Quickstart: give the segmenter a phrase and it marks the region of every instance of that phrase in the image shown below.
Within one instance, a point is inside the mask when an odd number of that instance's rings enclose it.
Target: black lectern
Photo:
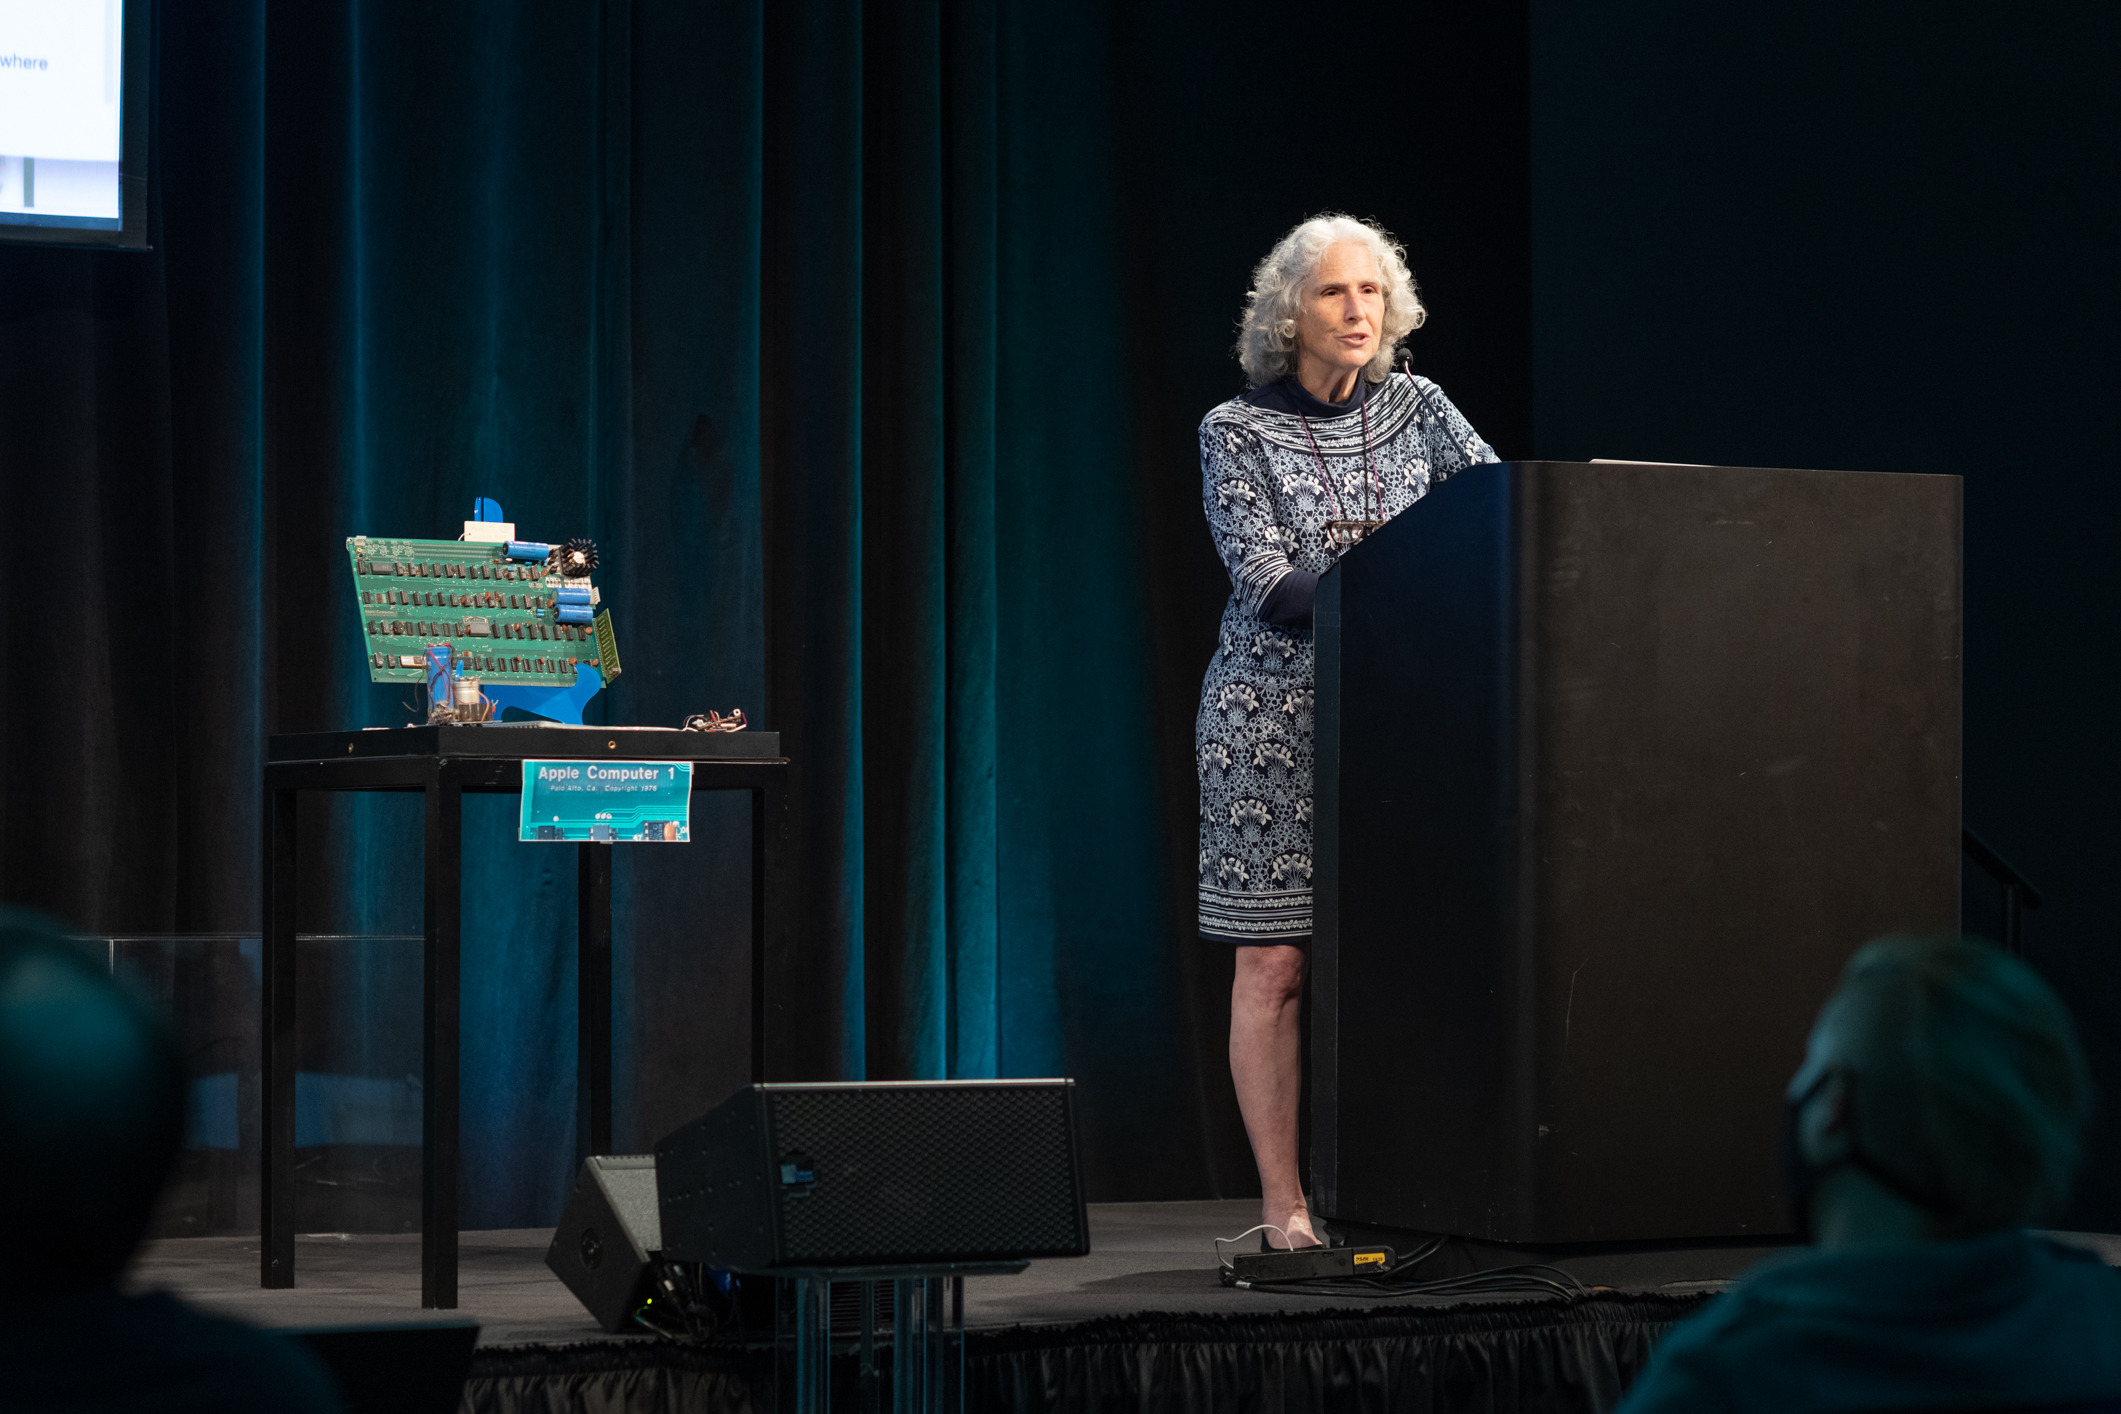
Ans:
[[[1861,942],[1888,931],[1956,929],[1960,840],[1960,480],[1946,476],[1531,461],[1478,467],[1454,477],[1354,549],[1321,580],[1317,605],[1316,900],[1311,1057],[1314,1208],[1333,1219],[1527,1244],[1753,1235],[1788,1231],[1777,1164],[1781,1092],[1842,963]]]

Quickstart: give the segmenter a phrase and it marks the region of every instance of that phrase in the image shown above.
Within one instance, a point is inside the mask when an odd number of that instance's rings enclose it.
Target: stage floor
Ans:
[[[605,1336],[543,1263],[550,1229],[465,1232],[460,1238],[460,1307],[451,1313],[420,1310],[417,1235],[310,1235],[297,1239],[297,1287],[273,1292],[258,1287],[259,1247],[253,1238],[193,1238],[156,1241],[145,1245],[128,1278],[133,1290],[166,1289],[203,1308],[270,1328],[468,1318],[481,1323],[481,1345],[555,1344],[634,1338]],[[1380,1305],[1465,1304],[1467,1297],[1397,1297],[1386,1301],[1258,1293],[1221,1286],[1211,1238],[1239,1233],[1256,1221],[1255,1201],[1095,1204],[1089,1206],[1093,1250],[1084,1258],[1034,1262],[1023,1274],[967,1279],[966,1320],[969,1328],[1062,1324],[1146,1312],[1235,1314],[1374,1309]],[[1627,1291],[1687,1295],[1716,1290],[1765,1253],[1761,1246],[1618,1249],[1562,1256],[1556,1263],[1590,1283]]]
[[[1764,1255],[1764,1245],[1627,1246],[1546,1254],[1587,1284],[1612,1290],[1569,1302],[1531,1294],[1360,1299],[1272,1294],[1221,1287],[1210,1239],[1251,1225],[1253,1201],[1091,1205],[1092,1254],[1080,1259],[1038,1262],[1021,1274],[966,1281],[968,1334],[960,1368],[971,1407],[1011,1414],[1136,1409],[1275,1408],[1305,1414],[1349,1407],[1351,1391],[1366,1390],[1365,1407],[1485,1407],[1579,1414],[1613,1408],[1667,1331]],[[546,1414],[561,1407],[743,1414],[775,1403],[775,1356],[754,1338],[698,1344],[600,1332],[543,1263],[546,1229],[462,1234],[459,1311],[419,1310],[416,1237],[313,1235],[299,1239],[296,1289],[261,1291],[255,1239],[180,1238],[148,1244],[128,1278],[134,1288],[166,1288],[201,1307],[268,1327],[392,1325],[471,1318],[482,1330],[461,1406],[475,1414]],[[1504,1249],[1457,1243],[1433,1259],[1446,1276],[1524,1256]],[[858,1389],[853,1341],[835,1338],[832,1383]],[[2071,1237],[2121,1264],[2121,1237]]]

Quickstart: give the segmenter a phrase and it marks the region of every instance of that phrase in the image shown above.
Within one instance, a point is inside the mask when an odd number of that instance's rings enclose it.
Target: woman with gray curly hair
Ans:
[[[1298,1012],[1311,927],[1313,646],[1311,622],[1317,579],[1349,545],[1464,466],[1498,458],[1432,382],[1393,367],[1399,343],[1426,318],[1401,246],[1374,223],[1324,213],[1288,231],[1255,269],[1236,349],[1250,388],[1209,412],[1199,429],[1206,519],[1233,588],[1206,676],[1195,731],[1200,792],[1199,929],[1204,939],[1237,945],[1229,1063],[1263,1188],[1263,1217],[1280,1247],[1317,1243],[1297,1167],[1297,1110],[1302,1078]]]

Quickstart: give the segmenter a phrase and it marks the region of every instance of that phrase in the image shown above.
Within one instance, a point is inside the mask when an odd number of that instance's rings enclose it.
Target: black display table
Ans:
[[[694,791],[749,790],[753,798],[752,868],[751,1079],[763,1081],[767,1017],[765,986],[768,954],[782,954],[792,920],[792,862],[787,775],[777,732],[700,733],[677,730],[492,724],[278,735],[269,738],[264,780],[261,1273],[266,1288],[293,1287],[295,1222],[293,1183],[297,1017],[295,958],[299,792],[308,791],[420,792],[425,796],[423,1023],[422,1306],[454,1309],[457,1297],[461,797],[465,793],[519,794],[524,759],[692,761]],[[588,1154],[611,1150],[611,844],[578,844],[579,879],[578,1147]]]

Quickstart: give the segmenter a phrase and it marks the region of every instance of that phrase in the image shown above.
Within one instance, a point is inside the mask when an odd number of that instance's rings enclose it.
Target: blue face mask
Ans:
[[[1801,1238],[1808,1244],[1814,1242],[1812,1203],[1821,1180],[1828,1174],[1844,1166],[1856,1167],[1889,1191],[1949,1224],[1957,1215],[1953,1204],[1890,1171],[1864,1152],[1857,1138],[1855,1073],[1843,1066],[1824,1070],[1802,1094],[1785,1102],[1782,1144],[1782,1161],[1786,1201]],[[1804,1154],[1799,1126],[1802,1112],[1829,1079],[1838,1073],[1844,1081],[1848,1141],[1843,1156],[1824,1164],[1815,1164]]]

